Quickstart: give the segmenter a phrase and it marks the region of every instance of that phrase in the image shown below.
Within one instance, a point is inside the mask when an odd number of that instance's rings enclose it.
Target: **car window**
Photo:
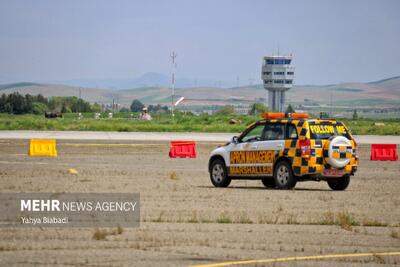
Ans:
[[[284,140],[284,124],[267,124],[265,127],[265,140]]]
[[[249,142],[258,141],[262,140],[262,135],[264,127],[264,125],[260,124],[251,129],[245,136],[244,135],[241,139],[242,142]]]
[[[349,139],[351,139],[351,138],[345,127],[339,123],[337,124],[317,123],[313,122],[309,124],[310,129],[310,133],[311,139],[328,139],[332,136],[343,136]]]
[[[288,133],[288,139],[298,139],[298,136],[296,128],[293,124],[289,124],[287,125]]]

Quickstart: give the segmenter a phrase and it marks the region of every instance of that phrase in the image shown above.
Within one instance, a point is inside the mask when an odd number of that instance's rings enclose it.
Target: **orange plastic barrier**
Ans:
[[[29,156],[44,156],[57,157],[56,142],[56,140],[52,139],[31,139],[30,141],[30,145],[28,153]]]
[[[393,161],[397,161],[398,159],[397,148],[396,144],[372,144],[371,147],[371,155],[370,160],[384,161],[388,160]]]
[[[176,157],[184,158],[188,157],[189,158],[196,158],[196,143],[193,141],[171,141],[171,144],[169,153],[169,157],[172,158],[178,158]]]

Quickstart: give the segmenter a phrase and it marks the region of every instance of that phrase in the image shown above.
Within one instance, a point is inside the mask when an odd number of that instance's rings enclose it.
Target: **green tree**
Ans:
[[[82,99],[80,99],[76,97],[70,97],[62,99],[64,100],[66,104],[66,106],[71,108],[72,112],[91,112],[91,108],[90,103]]]
[[[22,95],[17,92],[13,93],[8,95],[2,94],[0,98],[0,112],[6,112],[14,114],[19,114],[34,113],[34,103],[41,103],[47,107],[48,104],[47,99],[40,95],[36,96],[33,96],[29,94]],[[38,106],[36,104],[35,108],[35,112],[38,112]],[[44,106],[40,106],[39,110],[43,110]],[[37,100],[40,99],[40,101]]]
[[[121,112],[130,112],[130,109],[126,108],[127,107],[123,107],[118,111]]]
[[[249,115],[255,115],[263,113],[267,111],[267,107],[262,103],[253,103],[250,108],[249,113]]]
[[[61,111],[62,107],[62,98],[60,97],[53,97],[49,100],[49,104],[48,105],[50,110],[53,111]]]
[[[168,107],[166,106],[162,106],[159,104],[155,105],[149,105],[148,107],[148,111],[152,113],[163,113],[168,112]]]
[[[141,110],[145,107],[143,103],[140,101],[136,99],[134,100],[133,101],[130,107],[130,108],[132,112],[138,112],[143,111]]]
[[[295,113],[295,111],[291,104],[289,104],[286,110],[286,113]]]
[[[102,112],[102,106],[100,104],[96,103],[95,102],[92,106],[91,104],[91,108],[92,112],[96,112],[98,113]]]
[[[43,103],[39,102],[33,102],[32,105],[32,113],[37,114],[43,114],[48,110],[48,106]]]
[[[48,99],[43,96],[44,95],[38,94],[35,98],[35,102],[38,102],[48,105]]]
[[[62,104],[61,113],[67,113],[68,112],[67,107],[65,103]]]
[[[29,94],[26,94],[25,96],[25,100],[24,113],[32,113],[33,111],[33,106],[32,106],[34,101],[34,97]]]
[[[13,93],[8,96],[8,102],[11,106],[12,108],[12,112],[10,113],[18,114],[22,114],[26,113],[26,104],[25,97],[21,95],[17,92]]]
[[[354,109],[353,114],[352,116],[353,120],[357,120],[358,118],[358,114],[356,109],[355,111]]]
[[[69,112],[90,112],[92,111],[90,103],[82,99],[76,98],[78,97],[72,96],[74,97],[52,97],[49,102],[49,106],[50,110],[54,111]]]
[[[11,114],[13,113],[13,106],[9,103],[7,102],[4,107],[4,112]]]
[[[0,113],[6,112],[5,110],[5,106],[7,102],[7,96],[3,93],[1,97],[0,98]]]

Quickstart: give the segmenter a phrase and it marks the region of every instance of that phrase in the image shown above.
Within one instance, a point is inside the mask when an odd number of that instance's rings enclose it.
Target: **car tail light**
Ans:
[[[300,139],[299,144],[301,151],[301,155],[307,157],[305,158],[309,158],[311,154],[311,150],[310,139],[304,139],[306,140],[301,140]]]

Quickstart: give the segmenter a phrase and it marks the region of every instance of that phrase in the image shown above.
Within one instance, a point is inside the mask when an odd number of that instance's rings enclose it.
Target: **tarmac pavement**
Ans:
[[[117,132],[95,131],[36,131],[21,130],[17,131],[0,131],[0,139],[45,139],[68,140],[121,140],[144,141],[160,141],[183,140],[192,140],[202,142],[227,142],[235,135],[239,135],[239,133],[203,133],[181,132]],[[356,135],[354,136],[358,144],[400,144],[400,136],[387,135],[383,136],[377,135]]]

